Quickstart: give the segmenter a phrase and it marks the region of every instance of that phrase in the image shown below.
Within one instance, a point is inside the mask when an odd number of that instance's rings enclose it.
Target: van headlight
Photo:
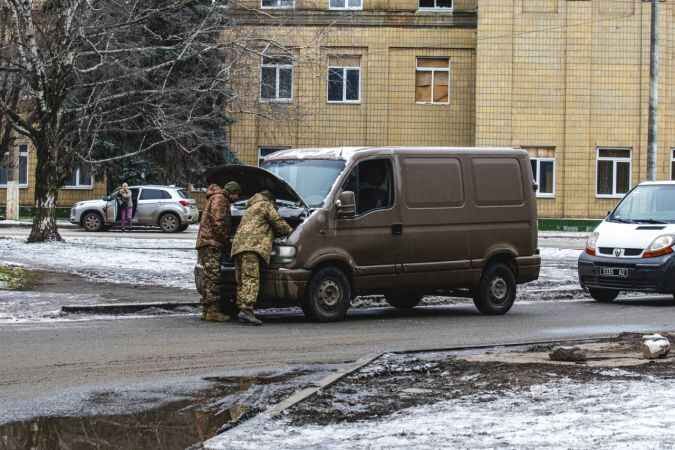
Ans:
[[[675,236],[671,235],[660,235],[648,246],[643,255],[644,258],[650,258],[662,256],[673,253],[673,247],[675,244]]]
[[[288,245],[275,245],[272,250],[271,256],[274,262],[278,264],[287,264],[293,262],[296,255],[297,251],[296,247]]]
[[[586,253],[592,256],[596,256],[597,246],[597,242],[599,238],[599,233],[597,232],[593,232],[588,238],[586,244],[586,250],[585,248]]]

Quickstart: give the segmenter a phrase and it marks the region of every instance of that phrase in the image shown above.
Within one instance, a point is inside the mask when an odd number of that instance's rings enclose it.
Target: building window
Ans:
[[[597,153],[597,188],[596,192],[598,197],[620,197],[627,193],[630,189],[631,183],[631,149],[626,149],[598,148]]]
[[[265,157],[269,155],[278,151],[287,149],[290,147],[260,147],[258,150],[258,167],[262,166]]]
[[[24,144],[19,145],[19,187],[28,187],[28,145]],[[0,165],[0,187],[7,187],[8,177],[8,169]],[[10,154],[6,153],[4,159],[9,163],[9,155]]]
[[[67,180],[64,184],[64,187],[69,188],[92,188],[94,183],[93,176],[89,167],[84,165],[75,169]]]
[[[449,104],[449,58],[417,58],[415,98],[417,104]]]
[[[329,0],[329,9],[350,10],[360,10],[363,8],[363,4],[362,0]]]
[[[445,11],[452,10],[453,6],[453,0],[419,0],[419,9],[424,10],[436,10]]]
[[[261,0],[261,4],[262,8],[269,9],[277,8],[278,9],[287,9],[294,8],[294,0]]]
[[[287,56],[271,57],[263,57],[261,69],[261,86],[260,91],[261,99],[265,101],[278,101],[289,102],[292,100],[293,80],[293,63],[292,58]]]
[[[537,193],[537,197],[554,197],[555,193],[555,159],[543,158],[531,158],[531,162],[534,179],[538,186]]]
[[[671,151],[671,180],[675,180],[675,149],[674,149],[672,150]]]
[[[329,103],[359,103],[361,100],[361,64],[359,56],[345,56],[343,57],[330,57],[329,62],[327,88],[328,92],[327,97]]]

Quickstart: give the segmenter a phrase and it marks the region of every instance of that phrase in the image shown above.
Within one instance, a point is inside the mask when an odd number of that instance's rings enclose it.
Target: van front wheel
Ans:
[[[516,296],[516,284],[515,277],[511,268],[505,264],[499,263],[489,265],[485,270],[481,278],[479,286],[474,291],[474,303],[477,308],[482,314],[493,315],[502,315],[508,312],[514,303]]]
[[[303,311],[307,318],[321,322],[331,322],[343,320],[350,305],[352,296],[350,283],[348,279],[342,271],[334,267],[329,267],[322,268],[316,272],[309,283],[303,306]]]

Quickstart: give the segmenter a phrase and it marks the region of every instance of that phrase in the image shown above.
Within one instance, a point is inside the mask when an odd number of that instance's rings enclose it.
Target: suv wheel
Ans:
[[[421,301],[424,296],[414,292],[408,292],[404,291],[402,292],[389,292],[385,294],[385,298],[388,304],[394,307],[404,309],[410,309],[416,307]]]
[[[619,291],[606,289],[589,289],[589,292],[592,298],[597,301],[603,303],[610,303],[618,297]]]
[[[167,233],[171,233],[179,231],[181,224],[180,218],[174,213],[168,213],[162,214],[159,220],[159,225],[162,231]]]
[[[516,295],[516,284],[515,277],[512,270],[508,265],[501,263],[496,263],[490,265],[485,269],[481,278],[479,286],[474,291],[474,303],[477,308],[482,314],[493,315],[502,315],[509,311],[515,301]]]
[[[302,310],[308,318],[322,322],[330,322],[344,320],[347,311],[351,303],[351,288],[349,280],[342,271],[334,267],[329,266],[321,269],[316,272],[309,283]]]
[[[103,217],[97,212],[87,212],[82,218],[81,223],[84,229],[88,232],[97,232],[102,230],[104,226]]]

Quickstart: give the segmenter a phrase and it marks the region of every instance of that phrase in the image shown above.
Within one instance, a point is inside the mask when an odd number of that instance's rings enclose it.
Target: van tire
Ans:
[[[417,306],[421,301],[424,296],[413,292],[404,292],[389,292],[385,294],[385,298],[388,304],[394,307],[402,309],[411,309]]]
[[[308,286],[304,301],[302,307],[303,311],[308,319],[320,322],[332,322],[344,320],[347,311],[351,303],[351,285],[346,275],[338,268],[332,266],[328,266],[320,269],[314,274]]]
[[[473,301],[476,307],[482,314],[491,315],[502,315],[506,313],[511,309],[516,297],[516,281],[513,271],[508,265],[501,263],[495,263],[489,265],[483,272],[479,285],[474,291]]]
[[[601,303],[610,303],[614,301],[619,295],[619,291],[607,289],[589,289],[589,293],[593,299]]]
[[[102,215],[99,213],[94,211],[90,211],[85,213],[81,220],[82,227],[88,232],[98,232],[104,230],[104,221]]]

